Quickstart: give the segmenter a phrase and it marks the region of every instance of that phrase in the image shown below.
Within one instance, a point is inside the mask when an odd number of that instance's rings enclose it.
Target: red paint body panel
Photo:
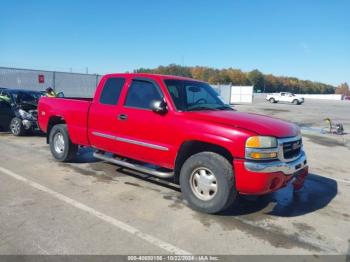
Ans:
[[[63,118],[67,125],[71,140],[75,143],[80,145],[89,146],[90,144],[88,140],[87,134],[88,122],[88,112],[92,101],[85,99],[59,99],[46,97],[42,97],[39,102],[38,108],[38,112],[41,112],[38,116],[39,127],[40,127],[42,131],[46,132],[48,127],[48,123],[51,117],[58,117]]]
[[[200,119],[207,122],[217,123],[224,124],[236,128],[242,128],[253,131],[259,135],[270,136],[278,137],[279,138],[284,137],[288,137],[297,136],[299,128],[292,123],[262,115],[257,114],[240,112],[236,111],[210,111],[204,112],[202,111],[191,114],[192,119]]]
[[[286,176],[282,172],[266,173],[261,173],[251,172],[245,169],[244,164],[244,160],[234,160],[234,166],[236,181],[236,187],[238,191],[242,194],[254,195],[258,195],[267,194],[275,191],[287,185],[287,183],[291,180],[293,176]]]
[[[245,154],[245,142],[248,137],[254,135],[262,135],[280,137],[292,137],[298,134],[298,127],[291,123],[265,116],[234,111],[210,111],[184,112],[176,111],[166,87],[163,82],[164,79],[181,79],[194,80],[180,77],[145,74],[111,74],[103,77],[96,90],[95,96],[92,100],[82,99],[52,98],[43,98],[39,100],[38,115],[39,126],[44,132],[48,131],[49,121],[54,117],[63,119],[67,124],[70,137],[73,143],[92,147],[127,157],[164,167],[173,169],[178,151],[182,144],[188,141],[201,141],[221,146],[228,150],[235,159],[233,165],[235,171],[237,191],[248,194],[264,194],[278,189],[286,184],[290,178],[280,173],[255,173],[249,172],[244,168],[243,161]],[[131,80],[135,77],[139,77],[151,79],[158,84],[168,105],[169,112],[163,115],[157,114],[150,110],[132,108],[123,106]],[[104,82],[111,77],[124,77],[126,80],[117,105],[102,105],[99,100]],[[128,115],[127,121],[121,121],[116,117],[120,114]],[[274,179],[276,184],[271,190],[271,184]],[[106,138],[95,134],[105,134]],[[120,139],[110,139],[116,136]],[[134,140],[138,143],[129,143]]]

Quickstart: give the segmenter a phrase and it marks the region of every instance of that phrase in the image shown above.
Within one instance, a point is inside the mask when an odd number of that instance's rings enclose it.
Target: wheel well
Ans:
[[[48,123],[48,126],[46,134],[46,141],[48,145],[49,143],[49,136],[50,132],[53,127],[54,126],[58,124],[64,124],[66,123],[64,119],[62,117],[58,116],[53,116],[55,117],[51,117]]]
[[[228,163],[232,163],[233,159],[233,157],[231,153],[225,148],[224,147],[213,144],[200,141],[188,141],[184,143],[183,143],[180,148],[177,155],[175,163],[174,176],[175,183],[179,183],[179,177],[182,165],[188,158],[195,154],[202,152],[213,152],[223,156],[224,157],[230,162]]]

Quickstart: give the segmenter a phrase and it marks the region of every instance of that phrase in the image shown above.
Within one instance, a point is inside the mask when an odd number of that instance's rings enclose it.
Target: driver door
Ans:
[[[174,128],[174,121],[172,112],[161,114],[153,112],[150,105],[155,101],[163,100],[164,96],[159,84],[151,79],[143,78],[135,78],[131,80],[118,116],[118,142],[120,154],[130,158],[158,165],[169,168],[173,166],[173,160],[172,156],[175,150],[172,136]]]

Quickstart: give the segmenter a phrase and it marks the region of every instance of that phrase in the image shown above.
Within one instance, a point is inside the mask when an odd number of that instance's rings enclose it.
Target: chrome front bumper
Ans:
[[[282,172],[286,175],[291,175],[307,167],[307,159],[305,154],[302,150],[298,158],[290,162],[283,162],[278,160],[278,161],[269,162],[245,161],[244,164],[245,168],[249,171],[254,172],[263,173]]]

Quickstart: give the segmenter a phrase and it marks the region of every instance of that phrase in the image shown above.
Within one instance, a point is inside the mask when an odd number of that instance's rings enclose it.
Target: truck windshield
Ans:
[[[228,105],[224,104],[224,102],[220,99],[218,95],[211,86],[205,83],[201,82],[185,80],[179,80],[170,79],[164,80],[165,86],[166,84],[168,90],[175,105],[177,110],[184,111],[214,110],[234,110]]]

